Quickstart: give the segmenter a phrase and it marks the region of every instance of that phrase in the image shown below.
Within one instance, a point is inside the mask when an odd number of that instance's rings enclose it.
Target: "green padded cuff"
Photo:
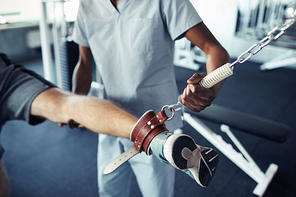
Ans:
[[[163,152],[163,146],[166,140],[172,133],[166,132],[164,132],[159,134],[155,137],[154,137],[150,144],[149,149],[151,149],[156,157],[163,163],[167,164],[171,164],[165,159]]]

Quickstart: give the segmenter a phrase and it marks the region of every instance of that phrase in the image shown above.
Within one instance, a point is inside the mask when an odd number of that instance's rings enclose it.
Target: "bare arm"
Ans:
[[[203,50],[207,56],[207,61],[206,65],[207,73],[211,72],[217,68],[229,62],[229,54],[221,45],[216,39],[205,25],[204,23],[201,23],[188,30],[185,34],[186,38],[190,41],[196,46]],[[212,102],[217,96],[225,81],[224,80],[217,84],[213,87],[209,89],[204,88],[198,85],[199,81],[206,75],[202,74],[195,73],[187,82],[188,84],[183,93],[181,97],[182,99],[182,103],[188,108],[194,111],[198,112],[204,109],[208,106],[210,106]]]
[[[55,122],[67,122],[70,118],[83,125],[87,128],[97,133],[103,133],[109,135],[121,137],[128,138],[130,137],[130,133],[133,127],[136,123],[138,119],[130,114],[121,109],[107,101],[91,97],[81,95],[77,95],[63,91],[57,88],[52,88],[43,92],[36,97],[32,104],[31,109],[31,115],[41,116]]]
[[[89,91],[92,80],[93,66],[94,68],[93,60],[93,56],[91,50],[87,47],[79,46],[79,51],[80,53],[78,62],[73,72],[73,76],[72,81],[73,86],[72,91],[77,94],[79,94],[86,95]]]
[[[207,57],[207,63],[206,65],[208,74],[220,66],[224,64],[229,62],[229,55],[228,53],[221,45],[212,34],[209,29],[208,29],[204,23],[201,23],[197,25],[188,30],[185,34],[186,38],[206,53]]]

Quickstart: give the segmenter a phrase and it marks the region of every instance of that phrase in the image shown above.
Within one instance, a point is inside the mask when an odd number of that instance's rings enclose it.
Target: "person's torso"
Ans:
[[[139,115],[149,109],[160,110],[162,105],[176,103],[178,94],[175,78],[173,63],[173,53],[174,43],[167,31],[162,18],[158,0],[136,1],[120,0],[116,9],[110,1],[103,0],[101,1],[92,1],[92,4],[88,8],[87,18],[84,19],[89,44],[95,59],[96,64],[103,81],[106,93],[108,99],[118,102],[133,113]]]

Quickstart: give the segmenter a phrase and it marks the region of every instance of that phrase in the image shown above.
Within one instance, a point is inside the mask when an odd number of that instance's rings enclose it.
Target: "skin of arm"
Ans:
[[[207,61],[206,65],[207,73],[211,72],[217,68],[229,62],[230,58],[228,53],[216,39],[204,23],[200,23],[188,30],[185,34],[186,38],[192,43],[203,51],[204,51],[207,57]],[[188,108],[194,111],[198,112],[202,110],[211,105],[212,101],[216,98],[225,81],[225,80],[220,82],[211,88],[209,89],[204,88],[198,85],[199,81],[206,75],[202,74],[195,73],[191,78],[187,80],[188,85],[184,90],[183,94],[181,95],[182,103]]]
[[[36,97],[32,103],[31,108],[31,114],[36,116],[40,116],[50,120],[54,122],[67,122],[70,118],[83,125],[94,132],[99,133],[126,138],[130,139],[130,133],[136,123],[138,119],[130,114],[109,102],[104,100],[93,97],[86,96],[69,93],[57,88],[51,88],[41,93]]]
[[[73,86],[72,91],[73,92],[77,94],[86,95],[89,91],[91,84],[92,80],[92,76],[94,65],[93,60],[93,56],[91,51],[90,48],[79,45],[79,51],[80,53],[78,62],[73,72],[72,82]]]

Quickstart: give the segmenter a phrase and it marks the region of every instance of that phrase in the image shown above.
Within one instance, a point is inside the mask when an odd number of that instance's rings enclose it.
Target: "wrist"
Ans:
[[[151,153],[149,148],[148,148],[153,138],[159,134],[164,132],[168,132],[168,131],[164,123],[164,121],[168,119],[163,109],[157,114],[155,114],[155,112],[151,110],[150,110],[143,114],[142,116],[135,125],[131,132],[130,139],[134,144],[135,148],[140,152],[143,151],[148,155],[152,154]]]

